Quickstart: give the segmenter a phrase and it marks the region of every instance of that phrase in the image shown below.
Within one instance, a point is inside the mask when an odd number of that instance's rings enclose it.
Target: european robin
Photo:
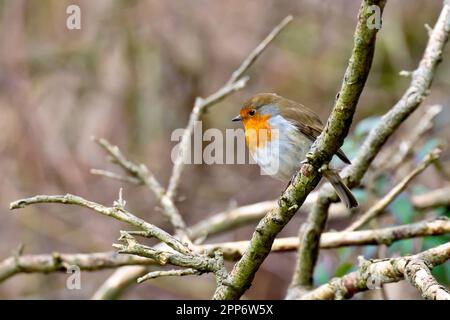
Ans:
[[[301,104],[272,93],[260,93],[247,100],[237,116],[231,121],[242,121],[245,128],[246,143],[252,156],[263,172],[280,180],[288,181],[299,169],[313,143],[321,133],[323,129],[323,125],[318,115]],[[323,175],[332,185],[343,203],[349,208],[357,207],[358,203],[351,191],[343,182],[337,173],[331,169],[322,170]],[[340,148],[336,154],[346,164],[352,163]]]

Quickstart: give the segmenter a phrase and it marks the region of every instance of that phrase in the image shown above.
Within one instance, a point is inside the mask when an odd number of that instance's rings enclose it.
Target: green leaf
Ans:
[[[377,248],[379,247],[372,245],[366,245],[368,246],[364,246],[363,252],[363,256],[367,259],[374,258],[377,252]]]
[[[440,208],[436,208],[436,210],[435,210],[438,216],[445,216],[450,218],[450,208],[448,207],[438,207]]]
[[[353,137],[350,137],[346,138],[342,147],[342,149],[347,156],[351,159],[354,158],[359,150],[359,146],[360,144],[355,142],[355,138],[354,140]]]
[[[329,280],[330,276],[324,264],[323,263],[319,263],[315,269],[313,277],[314,281],[317,285],[321,285],[327,283]]]
[[[339,266],[338,267],[335,272],[335,277],[341,277],[345,275],[351,271],[354,265],[348,262],[344,262]]]
[[[446,286],[450,285],[450,263],[448,260],[445,264],[437,266],[432,269],[432,273],[438,282]],[[438,236],[432,236],[424,237],[422,243],[422,251],[427,250],[433,248],[450,241],[450,234]]]
[[[358,136],[362,136],[366,134],[373,128],[377,125],[381,118],[381,116],[370,116],[360,121],[356,126],[354,134]]]
[[[448,286],[450,282],[450,263],[448,262],[442,265],[436,266],[432,269],[432,275],[436,278],[437,282],[445,286]]]
[[[348,260],[349,259],[351,254],[353,253],[353,249],[349,247],[340,247],[342,248],[338,248],[337,251],[339,257],[339,261],[341,262],[344,261],[344,262]]]
[[[422,159],[430,152],[440,144],[440,140],[436,138],[431,138],[433,139],[428,140],[420,150],[418,151],[417,156],[420,159]]]
[[[431,236],[423,237],[422,246],[422,251],[429,250],[427,249],[433,248],[450,241],[450,236],[448,233],[447,235],[435,236]]]
[[[425,193],[430,190],[428,188],[421,184],[415,184],[410,187],[411,193],[411,194],[416,195],[420,195]]]
[[[380,197],[386,193],[387,193],[388,182],[388,178],[387,175],[383,174],[376,179],[374,183],[375,189],[375,193]]]
[[[396,242],[391,245],[389,249],[390,253],[398,253],[403,256],[406,255],[412,254],[413,252],[413,239],[404,239],[406,240],[401,240]]]
[[[388,207],[398,222],[405,224],[411,223],[413,219],[412,219],[415,214],[415,210],[412,204],[409,199],[406,195],[405,193],[401,193]]]
[[[367,191],[363,189],[355,188],[356,189],[352,189],[352,192],[360,204],[366,203],[367,201]]]

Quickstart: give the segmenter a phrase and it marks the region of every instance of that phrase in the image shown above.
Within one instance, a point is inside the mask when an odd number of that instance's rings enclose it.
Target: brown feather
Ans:
[[[318,115],[313,111],[301,104],[274,94],[269,93],[257,94],[249,100],[244,107],[253,108],[258,108],[265,105],[276,104],[280,107],[280,115],[294,124],[299,130],[303,134],[312,141],[315,141],[321,133],[323,129],[323,125]],[[339,149],[336,154],[344,163],[351,164],[349,159],[341,149]]]
[[[318,115],[313,111],[301,104],[285,98],[273,93],[261,93],[254,96],[245,102],[243,109],[257,109],[263,106],[273,104],[279,106],[280,115],[294,124],[299,130],[303,134],[312,141],[315,141],[321,133],[323,129],[323,125]],[[336,154],[344,163],[351,164],[349,159],[341,149],[339,149]]]

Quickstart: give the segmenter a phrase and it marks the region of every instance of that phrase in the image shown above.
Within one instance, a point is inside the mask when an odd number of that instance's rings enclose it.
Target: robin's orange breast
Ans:
[[[243,122],[245,129],[245,134],[246,142],[250,152],[254,153],[257,148],[263,148],[271,141],[272,137],[271,126],[269,122],[270,115],[254,115],[256,116],[246,119],[244,119]]]
[[[302,134],[294,124],[279,115],[272,116],[262,115],[247,120],[245,124],[247,145],[253,158],[265,174],[270,175],[281,180],[286,180],[290,178],[300,166],[313,142]]]

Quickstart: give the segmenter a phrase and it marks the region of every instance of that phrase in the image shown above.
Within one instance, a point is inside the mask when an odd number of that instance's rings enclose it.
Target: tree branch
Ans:
[[[439,284],[434,278],[431,273],[430,269],[427,265],[425,261],[418,259],[416,260],[411,260],[408,264],[405,269],[405,276],[421,293],[424,298],[428,300],[450,300],[450,293],[444,286]]]
[[[323,233],[320,242],[320,248],[325,249],[330,249],[348,246],[379,245],[389,245],[398,240],[427,236],[440,235],[450,233],[450,220],[444,216],[433,220],[373,230],[353,231],[327,232]],[[197,250],[204,250],[207,254],[219,250],[223,253],[225,260],[237,260],[244,254],[245,250],[249,244],[249,241],[238,241],[236,242],[230,242],[210,244],[206,244],[199,246]],[[299,237],[287,237],[285,238],[275,239],[270,252],[277,252],[292,251],[298,249],[299,245]]]
[[[267,47],[275,38],[288,24],[293,19],[292,16],[287,16],[275,27],[261,43],[257,46],[234,72],[224,86],[214,93],[204,99],[199,97],[196,99],[194,107],[190,116],[188,124],[183,134],[180,144],[180,152],[174,163],[173,169],[167,190],[167,196],[172,199],[176,193],[184,166],[184,156],[196,121],[198,121],[202,113],[208,109],[212,105],[220,101],[233,92],[242,89],[246,84],[250,77],[241,78],[244,74],[251,66]]]
[[[113,244],[113,247],[119,249],[119,253],[125,253],[137,255],[143,257],[152,259],[159,264],[162,265],[170,264],[175,266],[184,267],[191,267],[202,272],[213,272],[217,271],[219,267],[216,260],[208,258],[209,257],[199,255],[193,252],[186,254],[177,252],[165,251],[143,245],[138,243],[135,238],[125,231],[122,231],[119,240],[125,244]]]
[[[141,283],[145,281],[159,277],[174,276],[198,275],[202,275],[202,272],[195,269],[190,268],[188,269],[175,270],[163,271],[158,271],[150,272],[144,276],[137,279],[137,283]]]
[[[428,94],[437,66],[441,60],[444,47],[447,42],[450,28],[450,5],[444,1],[443,8],[429,39],[422,59],[417,69],[413,72],[410,85],[402,97],[389,112],[384,115],[377,125],[373,128],[360,148],[358,153],[352,164],[343,170],[342,175],[348,187],[353,187],[358,185],[374,159],[388,139],[397,129],[406,118],[413,113]],[[302,226],[300,231],[301,243],[299,247],[299,256],[291,286],[302,286],[307,289],[311,286],[311,278],[319,250],[318,243],[320,236],[326,225],[328,209],[331,203],[339,200],[332,188],[324,185],[319,191],[319,196],[310,213],[307,224]]]
[[[138,185],[143,183],[142,182],[142,181],[133,177],[129,176],[122,176],[113,172],[105,170],[99,169],[91,169],[90,172],[92,174],[106,177],[123,182],[125,182]]]
[[[313,145],[305,163],[295,177],[292,184],[288,187],[280,198],[278,207],[266,214],[256,228],[249,245],[244,255],[236,264],[230,274],[228,286],[222,285],[215,292],[214,299],[238,299],[250,286],[256,272],[270,251],[274,240],[277,235],[290,220],[305,200],[307,196],[317,185],[321,177],[319,170],[322,166],[330,161],[333,155],[337,152],[349,130],[359,97],[364,87],[371,65],[374,52],[377,29],[369,29],[367,22],[370,14],[368,9],[370,5],[378,4],[382,10],[386,1],[371,1],[365,0],[362,4],[358,17],[358,23],[355,31],[353,52],[347,68],[339,95],[324,130]]]
[[[20,255],[16,254],[0,262],[0,283],[20,273],[45,273],[66,271],[68,266],[76,265],[82,270],[93,271],[124,266],[133,269],[137,268],[129,266],[150,266],[159,263],[153,259],[140,257],[135,255],[119,254],[115,252],[100,252],[102,253],[78,254],[64,254],[60,253],[33,255]],[[376,245],[382,244],[389,245],[398,240],[427,236],[436,236],[450,233],[450,220],[444,216],[433,220],[381,229],[346,232],[327,232],[322,235],[319,246],[323,249],[329,249],[347,246]],[[212,256],[219,249],[223,254],[223,259],[232,261],[239,259],[243,254],[250,241],[229,242],[199,245],[195,247],[196,251]],[[275,240],[272,246],[271,252],[283,252],[297,250],[299,242],[298,237],[288,237]],[[148,278],[154,278],[154,275],[170,271],[156,271],[149,274]],[[151,248],[158,251],[162,251],[164,247],[160,245]],[[187,270],[174,270],[178,273]],[[137,277],[132,280],[135,283]],[[119,270],[127,270],[122,268]]]
[[[388,154],[380,160],[376,159],[373,164],[377,172],[385,172],[399,167],[408,157],[412,155],[420,140],[426,133],[432,129],[433,125],[433,119],[441,112],[443,107],[440,105],[433,105],[428,107],[423,116],[419,119],[414,128],[398,145],[393,146]],[[374,176],[377,176],[376,172]]]
[[[168,187],[165,196],[172,201],[176,193],[184,166],[183,156],[186,152],[189,140],[193,131],[195,122],[200,119],[201,114],[213,105],[217,103],[232,93],[243,88],[249,79],[249,76],[241,77],[251,66],[267,47],[275,38],[288,24],[292,20],[292,16],[288,16],[280,22],[256,48],[249,54],[238,68],[234,71],[229,79],[222,88],[204,99],[197,97],[187,125],[182,137],[180,144],[180,152],[174,163]],[[98,291],[95,295],[94,298],[111,297],[116,297],[123,287],[117,284],[119,283],[124,286],[128,284],[133,283],[135,278],[141,276],[146,272],[145,268],[136,267],[116,272]]]
[[[277,206],[277,200],[268,200],[230,209],[214,214],[208,214],[208,217],[194,225],[189,227],[188,231],[193,240],[200,238],[201,239],[216,234],[225,232],[243,226],[253,223],[263,218],[266,213]],[[416,209],[423,210],[450,205],[450,187],[443,188],[430,191],[423,194],[410,196],[411,202]],[[327,220],[348,218],[351,212],[341,202],[337,203],[332,203],[329,211],[329,215]],[[303,212],[308,212],[312,207],[318,197],[318,192],[315,191],[310,193],[300,209]]]
[[[186,225],[178,209],[171,198],[167,196],[164,189],[144,164],[137,165],[130,161],[123,155],[118,147],[112,145],[105,139],[93,139],[111,156],[112,161],[122,167],[131,177],[147,187],[152,191],[163,208],[163,213],[168,219],[175,230],[175,234],[179,236],[184,241],[188,241],[189,238],[186,232]],[[126,179],[111,173],[105,174],[105,172],[101,172],[101,175],[116,179],[122,180]],[[98,174],[98,171],[92,172]]]
[[[413,261],[420,260],[425,262],[430,268],[445,263],[450,257],[450,242],[415,255],[390,259],[374,260],[365,260],[361,258],[359,270],[348,274],[340,278],[335,278],[328,283],[317,288],[304,295],[298,296],[291,295],[291,298],[299,299],[316,300],[345,299],[351,298],[356,293],[371,289],[376,289],[386,283],[397,282],[403,280],[408,269],[408,265]]]
[[[106,252],[83,254],[61,254],[56,252],[52,254],[28,255],[14,255],[0,262],[0,283],[13,276],[20,273],[47,273],[60,271],[65,272],[69,266],[77,265],[81,270],[94,271],[109,268],[115,268],[127,265],[149,265],[154,264],[153,260],[131,255],[123,255],[116,252]]]
[[[381,199],[366,212],[362,215],[348,227],[344,231],[353,231],[361,227],[374,218],[383,212],[387,207],[408,185],[413,179],[421,173],[431,164],[438,159],[442,151],[443,150],[439,147],[429,152],[425,157],[418,166],[405,177],[393,188]]]
[[[430,191],[426,193],[420,195],[416,195],[411,198],[412,203],[415,208],[423,210],[438,207],[445,207],[450,206],[450,186],[448,186],[443,188]]]
[[[19,209],[32,204],[47,203],[55,203],[75,205],[85,207],[104,215],[132,225],[145,231],[147,237],[154,237],[168,245],[175,250],[185,254],[192,252],[188,247],[165,231],[141,219],[124,209],[119,200],[114,207],[106,207],[102,205],[71,194],[67,194],[65,195],[56,195],[52,196],[46,195],[39,195],[32,197],[18,200],[10,204],[10,210]]]

